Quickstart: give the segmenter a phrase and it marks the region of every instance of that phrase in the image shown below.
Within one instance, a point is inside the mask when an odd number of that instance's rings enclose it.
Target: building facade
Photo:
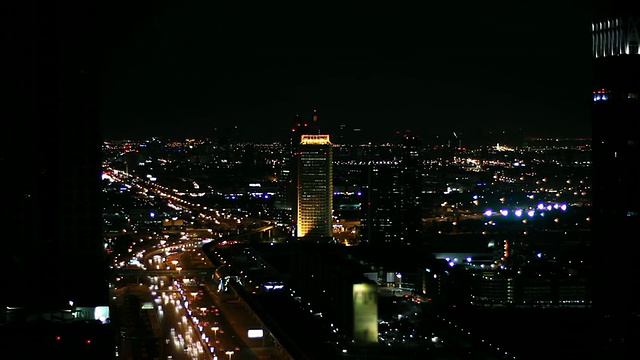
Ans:
[[[302,135],[296,156],[297,162],[297,205],[296,238],[332,238],[333,190],[333,150],[329,135]]]
[[[595,291],[593,302],[597,318],[598,337],[606,340],[604,350],[608,358],[640,358],[640,316],[640,271],[631,254],[637,254],[640,249],[640,245],[631,235],[612,240],[612,233],[634,234],[640,226],[640,171],[633,165],[640,156],[640,61],[639,37],[640,23],[640,6],[628,1],[609,1],[597,11],[598,16],[591,24],[593,47],[593,104],[592,111],[593,151],[593,230],[594,234],[592,260],[594,266],[593,287]]]
[[[91,35],[95,25],[90,16],[95,8],[88,4],[65,4],[58,2],[11,3],[7,13],[15,14],[5,28],[11,30],[6,39],[8,65],[2,77],[8,88],[13,89],[2,109],[2,117],[13,125],[3,130],[0,143],[0,164],[6,171],[5,184],[8,190],[5,199],[10,206],[4,207],[3,258],[4,290],[0,294],[0,343],[4,345],[0,357],[12,357],[17,346],[36,346],[33,356],[39,357],[44,355],[65,358],[115,359],[115,337],[109,319],[109,265],[102,237],[101,168],[101,136],[98,122],[97,75],[97,49]],[[66,16],[73,13],[84,16]]]
[[[363,245],[383,246],[392,245],[419,245],[423,239],[422,220],[423,211],[422,207],[422,160],[421,149],[422,145],[420,136],[407,130],[403,135],[402,142],[397,149],[397,153],[389,154],[391,160],[384,160],[377,157],[381,150],[371,153],[362,172],[362,194],[363,200],[361,206],[361,241]]]

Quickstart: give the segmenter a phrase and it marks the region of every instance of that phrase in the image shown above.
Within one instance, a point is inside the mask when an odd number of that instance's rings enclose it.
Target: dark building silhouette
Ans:
[[[297,181],[296,152],[300,142],[301,136],[305,134],[312,134],[308,123],[298,114],[296,114],[286,143],[288,146],[283,162],[282,172],[280,177],[283,184],[283,191],[281,196],[283,199],[282,204],[283,216],[286,221],[295,221],[297,210],[296,211],[297,201]]]
[[[323,316],[332,321],[350,341],[354,339],[354,327],[358,325],[354,321],[354,303],[353,288],[355,284],[370,284],[375,287],[376,282],[364,276],[370,269],[354,260],[347,250],[343,247],[332,244],[308,242],[300,242],[291,246],[293,255],[290,259],[292,267],[296,271],[291,273],[291,281],[297,291],[306,298],[313,299],[315,306],[322,310]],[[368,340],[357,340],[366,343]]]
[[[398,210],[400,206],[399,201],[400,201],[398,185],[399,181],[399,169],[397,165],[382,163],[378,164],[370,160],[362,172],[363,180],[360,227],[360,244],[367,245],[400,244],[401,224],[398,220],[399,214]]]
[[[603,344],[601,356],[608,358],[635,359],[640,357],[640,283],[640,271],[634,258],[640,248],[640,244],[634,236],[640,226],[640,170],[634,164],[640,156],[640,130],[638,122],[640,115],[640,7],[633,1],[608,1],[597,3],[592,24],[593,67],[593,108],[592,117],[593,139],[593,231],[594,297],[593,302],[597,318],[595,325],[597,339]],[[616,233],[620,237],[611,237]]]
[[[101,140],[97,115],[97,52],[93,40],[94,12],[90,4],[34,1],[3,3],[3,84],[2,117],[5,124],[2,133],[0,157],[6,191],[3,209],[2,258],[3,289],[0,293],[0,338],[3,344],[1,358],[7,350],[13,354],[16,348],[31,351],[23,357],[48,357],[106,359],[115,357],[114,337],[108,321],[109,313],[108,269],[107,256],[102,242],[101,193]]]
[[[363,245],[418,245],[422,240],[422,162],[422,144],[420,136],[407,130],[402,135],[401,147],[398,156],[398,161],[378,161],[374,151],[369,154],[369,159],[362,173],[363,179],[361,214],[361,240]]]
[[[423,213],[422,202],[422,175],[423,171],[422,160],[422,141],[420,135],[414,132],[405,131],[402,143],[401,191],[401,209],[402,217],[401,240],[403,244],[410,245],[419,244],[422,240],[422,217]]]

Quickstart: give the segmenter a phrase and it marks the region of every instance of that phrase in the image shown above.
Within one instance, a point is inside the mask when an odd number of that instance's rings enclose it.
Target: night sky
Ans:
[[[433,2],[347,2],[147,1],[116,2],[98,1],[80,8],[62,4],[57,12],[61,23],[82,17],[85,34],[82,41],[95,54],[97,114],[105,138],[143,138],[152,136],[193,137],[208,135],[235,126],[246,139],[265,142],[285,138],[296,114],[309,121],[313,110],[318,109],[321,131],[331,133],[344,124],[348,129],[361,127],[372,140],[384,139],[397,131],[410,130],[426,135],[455,131],[468,137],[480,132],[522,129],[526,136],[590,137],[591,54],[589,1],[574,0],[475,1],[459,0],[437,5]]]

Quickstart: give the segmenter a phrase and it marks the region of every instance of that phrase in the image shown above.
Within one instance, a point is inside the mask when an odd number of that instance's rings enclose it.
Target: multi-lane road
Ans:
[[[193,360],[220,359],[274,360],[287,358],[282,349],[278,348],[271,335],[256,316],[232,290],[218,291],[218,279],[215,274],[215,267],[205,255],[199,246],[180,245],[147,252],[140,264],[145,265],[138,270],[124,270],[117,273],[122,277],[127,277],[135,283],[113,289],[114,304],[121,310],[117,312],[126,317],[118,322],[127,325],[123,330],[123,340],[120,352],[121,359],[189,359]],[[262,337],[253,337],[262,333]]]

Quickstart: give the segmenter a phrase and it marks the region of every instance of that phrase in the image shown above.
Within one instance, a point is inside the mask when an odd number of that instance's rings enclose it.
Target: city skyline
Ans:
[[[456,132],[464,136],[493,131],[520,131],[527,136],[590,137],[591,56],[589,2],[520,2],[516,5],[507,2],[438,4],[425,10],[375,3],[343,5],[338,8],[315,4],[289,6],[274,4],[213,2],[205,3],[165,1],[148,6],[141,4],[121,7],[99,2],[96,8],[97,51],[101,59],[98,70],[100,119],[104,138],[141,138],[155,136],[187,137],[208,136],[225,129],[236,128],[243,139],[273,141],[285,139],[296,115],[311,119],[312,111],[317,109],[325,134],[341,128],[366,130],[372,140],[385,139],[400,131],[411,130],[429,135]]]
[[[343,6],[333,9],[311,3],[293,9],[275,4],[163,2],[128,5],[27,1],[7,6],[4,84],[9,90],[2,111],[11,126],[3,133],[1,165],[10,170],[5,245],[8,255],[4,267],[10,291],[3,293],[0,320],[6,350],[97,358],[142,358],[187,353],[191,348],[169,344],[174,331],[185,336],[196,326],[180,327],[190,310],[173,319],[142,316],[164,313],[159,303],[138,302],[173,288],[171,281],[188,274],[185,242],[235,250],[220,257],[215,252],[190,254],[210,270],[228,266],[204,287],[216,292],[232,265],[243,263],[259,275],[240,282],[234,297],[260,306],[244,306],[280,339],[291,339],[283,349],[305,350],[325,359],[316,342],[339,356],[360,357],[349,340],[354,284],[372,281],[388,299],[373,320],[395,320],[370,330],[378,350],[390,339],[400,345],[418,329],[423,350],[440,352],[440,334],[456,358],[516,358],[520,359],[618,357],[638,352],[637,296],[632,292],[639,276],[632,261],[619,264],[618,248],[633,255],[636,243],[610,242],[612,231],[637,229],[637,170],[628,166],[637,155],[638,132],[626,126],[628,109],[638,113],[636,85],[620,88],[610,69],[631,80],[633,72],[600,61],[603,72],[591,78],[588,10],[576,4],[555,5],[457,4],[424,9]],[[342,190],[330,192],[326,208],[342,210],[330,229],[342,241],[328,253],[292,241],[288,192],[279,180],[298,179],[291,126],[296,113],[307,119],[318,110],[321,134],[329,139],[337,128],[377,129],[380,140],[404,133],[406,143],[364,146],[346,141],[336,151],[335,174],[330,156],[323,158],[324,172],[313,184]],[[474,149],[461,146],[423,146],[420,136],[457,131],[465,139],[495,129],[512,134],[568,137],[588,135],[593,120],[593,146],[567,146],[561,140],[546,148]],[[100,142],[100,137],[199,137],[233,128],[240,137],[264,142],[290,137],[290,145],[216,142]],[[236,329],[225,334],[237,339],[222,346],[205,339],[211,354],[238,358],[255,346]],[[174,262],[168,256],[155,264],[165,281],[122,271],[148,263],[151,249],[160,253],[183,249]],[[266,298],[252,281],[274,276],[298,295]],[[520,219],[520,210],[546,200],[549,213],[557,205],[563,212]],[[354,246],[366,236],[380,244],[406,245],[396,253],[377,246]],[[269,232],[253,250],[248,231],[265,226]],[[211,336],[222,336],[217,317],[239,320],[220,306]],[[612,39],[616,26],[598,24],[596,38]],[[175,293],[174,309],[202,309]],[[591,101],[591,87],[599,77],[608,89]],[[514,207],[498,215],[484,210],[505,204]],[[295,308],[309,316],[311,326],[289,311]],[[411,305],[401,319],[396,299]],[[548,319],[530,312],[556,310]],[[623,59],[635,70],[636,55]],[[272,250],[275,243],[296,245]],[[330,327],[314,326],[321,317]],[[127,290],[140,289],[134,299]],[[396,325],[411,325],[398,333]],[[427,310],[419,318],[415,308]]]

